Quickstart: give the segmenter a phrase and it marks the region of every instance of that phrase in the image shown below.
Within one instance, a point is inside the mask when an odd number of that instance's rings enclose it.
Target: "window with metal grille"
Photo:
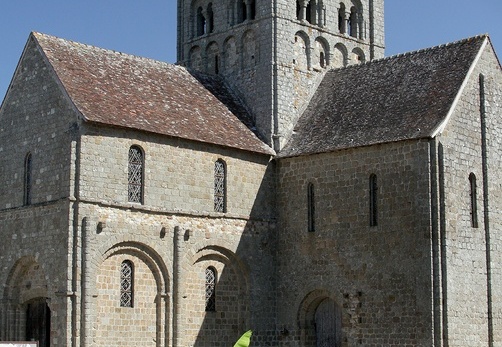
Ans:
[[[31,153],[28,153],[25,158],[24,169],[24,194],[23,201],[24,205],[28,205],[31,204],[32,184],[32,157]]]
[[[371,174],[369,180],[369,208],[370,222],[370,226],[377,226],[378,219],[377,218],[377,192],[378,188],[377,183],[377,177],[375,174]]]
[[[478,228],[478,222],[477,201],[477,190],[476,177],[474,173],[470,173],[469,177],[470,185],[470,189],[471,211],[471,226],[474,228]]]
[[[143,202],[144,162],[144,157],[143,152],[141,148],[137,146],[131,146],[129,150],[128,167],[128,201],[141,203]]]
[[[224,160],[216,160],[214,168],[214,211],[219,212],[226,212],[226,166]]]
[[[133,307],[133,301],[134,273],[134,269],[133,264],[130,260],[126,260],[121,263],[120,278],[120,307]]]
[[[307,187],[307,195],[308,225],[308,231],[310,232],[314,232],[315,230],[315,202],[314,187],[313,183],[309,183]]]
[[[212,267],[207,267],[205,274],[206,279],[205,288],[205,311],[216,311],[216,292],[215,288],[216,284],[216,270]]]

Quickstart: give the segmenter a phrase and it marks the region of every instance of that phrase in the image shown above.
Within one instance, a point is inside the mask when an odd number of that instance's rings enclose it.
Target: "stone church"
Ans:
[[[178,0],[177,65],[168,64],[37,33],[30,34],[0,110],[0,341],[39,341],[39,346],[102,346],[229,347],[247,330],[253,329],[252,346],[312,347],[393,346],[502,346],[502,177],[498,172],[502,164],[502,69],[489,37],[484,35],[397,56],[384,58],[384,0]]]

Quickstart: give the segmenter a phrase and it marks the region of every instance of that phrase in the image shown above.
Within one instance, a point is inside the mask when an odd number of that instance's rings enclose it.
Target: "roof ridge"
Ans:
[[[446,47],[457,45],[470,41],[477,39],[485,38],[488,37],[488,34],[480,34],[471,37],[465,38],[458,40],[433,46],[420,49],[397,54],[380,59],[373,60],[374,62],[376,61],[411,55],[419,53],[422,53],[439,49]]]
[[[416,54],[429,52],[443,48],[461,44],[472,40],[484,38],[489,37],[488,33],[484,34],[481,34],[466,38],[442,44],[411,51],[406,52],[384,57],[363,62],[364,63],[349,65],[344,67],[334,68],[329,71],[336,71],[354,68],[357,68],[363,66],[372,65],[370,64],[385,62],[390,60],[399,58],[408,57]]]
[[[84,43],[77,41],[56,36],[34,31],[32,34],[36,37],[43,37],[47,39],[56,40],[60,41],[67,44],[71,44],[76,46],[80,46],[85,48],[117,55],[120,56],[133,58],[137,60],[144,61],[159,63],[178,68],[184,68],[174,63],[167,62],[155,59],[133,54],[111,49],[105,48],[90,44]]]

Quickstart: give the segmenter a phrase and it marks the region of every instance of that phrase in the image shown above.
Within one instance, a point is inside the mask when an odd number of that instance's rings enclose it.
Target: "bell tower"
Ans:
[[[178,0],[178,32],[177,55],[178,63],[192,69],[211,74],[220,74],[253,114],[257,130],[265,141],[278,152],[289,138],[298,119],[327,70],[365,62],[384,57],[384,0]]]

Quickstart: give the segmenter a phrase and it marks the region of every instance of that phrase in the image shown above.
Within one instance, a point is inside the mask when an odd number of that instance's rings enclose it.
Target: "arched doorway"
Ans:
[[[4,286],[4,295],[1,299],[2,304],[0,307],[0,322],[2,322],[0,338],[9,341],[39,341],[39,347],[50,347],[51,317],[51,311],[49,307],[50,299],[48,293],[50,292],[46,274],[42,265],[30,256],[25,256],[16,261],[12,267]]]
[[[39,341],[39,347],[50,347],[50,318],[51,314],[45,298],[37,298],[27,303],[26,308],[26,339],[29,341]]]
[[[320,303],[315,312],[314,320],[315,322],[316,347],[334,347],[341,346],[341,321],[339,311],[334,300],[327,298]]]
[[[335,300],[333,294],[325,290],[314,290],[305,297],[300,305],[298,314],[298,320],[300,331],[300,345],[307,347],[342,347],[342,310]]]

